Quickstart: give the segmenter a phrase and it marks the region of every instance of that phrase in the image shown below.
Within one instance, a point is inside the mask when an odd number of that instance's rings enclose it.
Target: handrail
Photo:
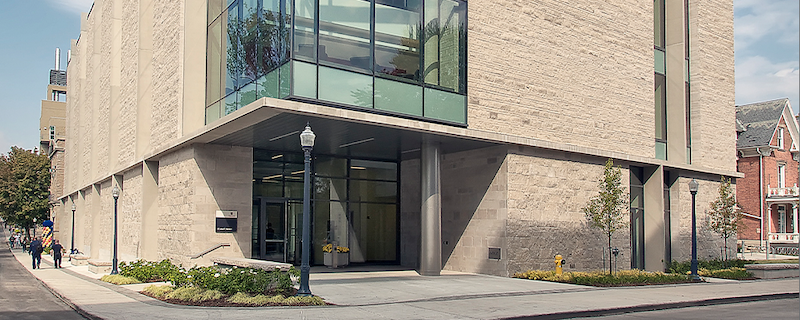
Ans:
[[[196,259],[205,255],[219,248],[227,246],[231,246],[230,245],[229,243],[219,243],[215,245],[204,251],[200,253],[190,257],[190,259]]]

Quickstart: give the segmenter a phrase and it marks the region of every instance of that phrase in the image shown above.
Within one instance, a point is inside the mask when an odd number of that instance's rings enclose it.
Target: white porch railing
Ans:
[[[768,187],[768,192],[767,197],[796,197],[800,196],[800,188],[796,184],[792,187],[782,188],[776,188]]]
[[[770,241],[770,242],[779,243],[798,243],[798,239],[800,239],[800,234],[796,233],[769,233]]]

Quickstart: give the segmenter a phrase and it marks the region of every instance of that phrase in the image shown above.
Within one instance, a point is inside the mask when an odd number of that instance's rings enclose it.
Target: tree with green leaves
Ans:
[[[13,146],[7,155],[0,155],[0,216],[9,224],[24,227],[29,234],[29,228],[34,227],[34,220],[41,221],[48,219],[50,206],[49,199],[49,190],[51,178],[50,173],[50,161],[47,155]]]
[[[710,202],[710,209],[707,213],[710,219],[709,224],[709,228],[723,238],[724,242],[724,260],[728,261],[728,239],[736,235],[744,227],[743,222],[743,215],[740,209],[737,201],[735,197],[735,191],[731,185],[731,179],[722,178],[718,192],[718,197],[714,201]]]
[[[607,236],[609,252],[609,273],[612,273],[611,260],[611,242],[614,232],[626,226],[626,222],[625,215],[628,210],[628,197],[622,184],[622,173],[620,167],[613,167],[613,159],[608,159],[605,165],[603,177],[599,181],[599,193],[590,199],[583,211],[586,216],[589,227],[600,230]]]

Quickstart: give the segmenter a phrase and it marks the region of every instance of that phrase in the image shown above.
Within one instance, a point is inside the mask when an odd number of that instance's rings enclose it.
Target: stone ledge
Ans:
[[[110,261],[94,260],[88,260],[88,270],[93,273],[98,274],[103,274],[110,273],[112,268],[112,262]]]
[[[82,254],[71,254],[66,257],[70,259],[70,261],[71,265],[76,266],[78,266],[87,265],[88,263],[89,256],[86,256]]]
[[[267,270],[272,271],[270,270],[279,269],[282,271],[287,271],[293,266],[290,264],[271,261],[244,258],[222,257],[214,257],[210,260],[218,265],[225,266],[231,266],[244,267]]]
[[[795,278],[800,277],[800,266],[797,264],[751,264],[744,267],[755,276],[754,277],[761,279],[790,278]]]

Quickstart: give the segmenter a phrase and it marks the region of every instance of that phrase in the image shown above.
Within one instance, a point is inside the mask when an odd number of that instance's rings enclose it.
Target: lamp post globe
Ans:
[[[113,234],[114,232],[113,239],[113,246],[112,267],[111,274],[113,275],[118,274],[117,241],[118,235],[117,228],[118,230],[117,223],[117,207],[118,199],[120,195],[120,190],[117,185],[114,185],[112,189],[112,196],[114,200],[114,219],[113,223],[114,225]]]
[[[71,206],[72,216],[71,237],[71,245],[69,261],[71,261],[71,255],[74,254],[75,250],[75,244],[74,239],[75,239],[74,235],[75,229],[75,216],[76,206],[73,201]]]
[[[302,245],[301,270],[300,285],[297,294],[303,296],[308,296],[312,295],[309,285],[310,261],[310,244],[311,240],[310,233],[310,188],[311,152],[313,148],[315,140],[315,135],[307,122],[305,129],[300,135],[301,145],[304,152],[304,179],[302,231]]]
[[[690,275],[692,281],[701,281],[701,280],[698,274],[697,247],[696,222],[696,195],[699,188],[699,183],[693,178],[689,183],[689,190],[691,194],[692,200],[692,213],[691,217],[692,227],[692,244],[691,253],[692,257],[691,262],[691,277]]]

